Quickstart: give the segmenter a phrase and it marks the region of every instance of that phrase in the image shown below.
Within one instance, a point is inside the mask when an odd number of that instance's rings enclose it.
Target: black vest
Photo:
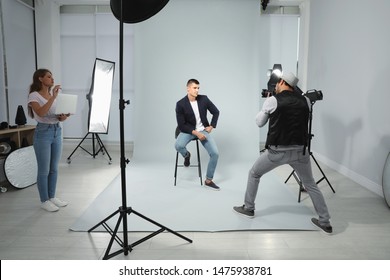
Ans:
[[[276,146],[281,145],[302,145],[307,146],[308,136],[308,127],[309,109],[307,101],[305,97],[298,93],[289,91],[284,91],[275,95],[277,102],[277,107],[275,111],[270,114],[269,122],[269,126],[266,143],[266,147],[272,145]]]

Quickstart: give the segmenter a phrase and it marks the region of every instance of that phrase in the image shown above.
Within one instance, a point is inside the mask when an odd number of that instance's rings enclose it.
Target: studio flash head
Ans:
[[[273,69],[269,69],[267,75],[269,78],[268,82],[267,83],[267,89],[263,89],[261,93],[263,99],[269,96],[275,95],[275,89],[276,85],[279,81],[282,75],[282,65],[280,64],[274,64],[273,67]]]
[[[319,100],[323,100],[323,95],[321,90],[317,90],[313,89],[314,90],[310,90],[303,94],[305,96],[309,99],[311,103],[314,103]]]

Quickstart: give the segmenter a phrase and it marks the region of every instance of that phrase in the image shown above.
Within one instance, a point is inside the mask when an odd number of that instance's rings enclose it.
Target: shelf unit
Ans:
[[[0,139],[9,138],[10,138],[10,140],[15,142],[16,146],[16,148],[18,148],[22,147],[24,137],[27,141],[28,146],[33,144],[33,138],[36,125],[25,125],[23,126],[19,126],[16,128],[11,128],[0,130]]]

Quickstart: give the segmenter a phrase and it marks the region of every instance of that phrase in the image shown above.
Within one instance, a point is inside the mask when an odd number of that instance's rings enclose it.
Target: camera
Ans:
[[[275,91],[276,85],[279,81],[281,77],[282,73],[282,65],[280,64],[274,64],[273,67],[273,69],[269,69],[267,75],[268,77],[269,75],[269,80],[267,83],[267,89],[263,89],[261,93],[262,97],[262,98],[266,98],[269,96],[275,95]]]
[[[274,64],[272,69],[268,69],[267,76],[269,76],[269,80],[267,83],[267,89],[262,89],[262,90],[261,94],[262,98],[266,98],[270,96],[273,96],[277,93],[275,92],[276,84],[280,81],[282,74],[282,65],[280,64]],[[301,94],[307,97],[313,105],[316,101],[323,99],[323,95],[321,90],[310,90],[305,93],[297,86],[294,87],[294,92]]]
[[[303,94],[305,96],[309,99],[311,103],[314,103],[319,100],[323,100],[323,95],[321,90],[316,90],[312,89],[314,90],[310,90]]]
[[[275,95],[275,91],[274,90],[272,91],[266,90],[268,89],[263,89],[261,93],[262,98],[267,98],[267,97]]]

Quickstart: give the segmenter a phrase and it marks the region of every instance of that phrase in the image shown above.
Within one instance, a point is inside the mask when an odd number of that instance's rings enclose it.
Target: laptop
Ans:
[[[56,115],[65,114],[71,114],[71,115],[76,113],[77,105],[77,101],[78,95],[68,94],[58,94],[57,98],[56,99],[56,108],[55,113]]]

